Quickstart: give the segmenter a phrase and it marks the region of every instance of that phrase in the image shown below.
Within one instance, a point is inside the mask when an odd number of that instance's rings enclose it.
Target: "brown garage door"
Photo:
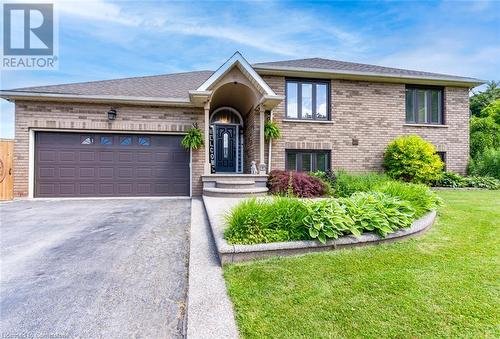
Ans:
[[[111,196],[170,196],[189,195],[190,182],[189,161],[189,152],[181,146],[181,136],[159,135],[74,133],[36,132],[35,137],[35,197],[88,197]]]

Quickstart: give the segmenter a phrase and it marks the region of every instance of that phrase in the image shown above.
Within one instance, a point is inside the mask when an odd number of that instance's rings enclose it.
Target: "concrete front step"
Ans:
[[[243,189],[247,188],[251,188],[255,187],[255,181],[216,181],[216,187],[219,188]]]
[[[254,186],[257,187],[266,187],[267,181],[268,176],[266,175],[239,174],[230,173],[232,174],[211,174],[202,176],[203,188],[215,188],[217,182],[232,182],[247,181],[247,182],[251,181],[255,183]]]
[[[222,197],[235,197],[260,196],[264,196],[268,193],[268,188],[266,187],[238,188],[240,189],[210,187],[205,187],[203,190],[203,196]]]

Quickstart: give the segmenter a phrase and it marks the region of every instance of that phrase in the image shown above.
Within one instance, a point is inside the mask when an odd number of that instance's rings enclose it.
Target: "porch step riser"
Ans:
[[[243,189],[254,188],[255,186],[255,182],[221,182],[217,181],[215,186],[218,188],[238,189]]]
[[[203,189],[203,195],[207,196],[218,197],[246,197],[259,196],[263,196],[267,194],[268,189],[264,187],[238,188],[227,188],[209,187]]]
[[[248,197],[248,198],[261,196],[265,196],[268,194],[264,193],[241,193],[237,191],[230,193],[224,192],[226,193],[216,192],[210,192],[204,191],[203,194],[204,196],[217,197],[233,198],[240,197]]]
[[[202,176],[203,188],[227,188],[231,189],[266,188],[267,180],[267,175],[234,174],[213,174]]]

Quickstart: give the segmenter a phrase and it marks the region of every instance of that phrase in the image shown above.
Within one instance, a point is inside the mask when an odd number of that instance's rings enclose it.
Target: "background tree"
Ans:
[[[500,81],[488,81],[486,90],[482,92],[476,92],[472,91],[472,95],[470,98],[470,110],[473,116],[480,117],[484,117],[485,112],[482,110],[492,102],[500,99]]]

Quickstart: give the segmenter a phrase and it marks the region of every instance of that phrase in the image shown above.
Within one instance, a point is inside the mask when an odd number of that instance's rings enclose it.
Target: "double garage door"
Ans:
[[[35,197],[90,197],[135,196],[186,196],[190,194],[190,172],[189,167],[190,159],[189,152],[181,147],[182,136],[172,135],[125,134],[76,133],[50,132],[35,132]]]

